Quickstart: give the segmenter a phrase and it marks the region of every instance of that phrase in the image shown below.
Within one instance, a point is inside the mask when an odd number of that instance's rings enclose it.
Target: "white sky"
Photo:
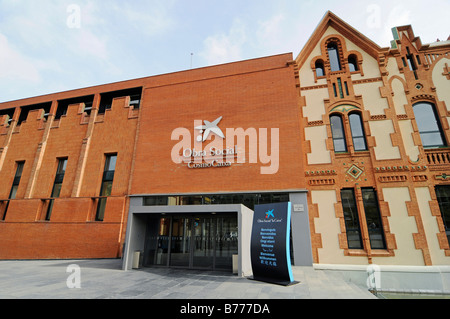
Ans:
[[[327,11],[330,10],[382,47],[388,47],[392,39],[391,28],[397,26],[411,24],[417,36],[421,37],[423,44],[445,39],[450,35],[450,0],[383,0],[379,1],[349,0],[334,1],[290,0],[125,0],[0,0],[0,102],[8,101],[125,80],[172,72],[218,64],[290,52],[296,57]]]

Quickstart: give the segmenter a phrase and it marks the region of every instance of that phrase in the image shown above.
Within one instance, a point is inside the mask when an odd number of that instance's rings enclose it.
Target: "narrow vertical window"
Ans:
[[[421,102],[414,105],[413,108],[416,120],[424,148],[436,148],[446,146],[445,140],[438,117],[436,111],[434,104],[423,102]]]
[[[342,81],[341,78],[339,78],[337,79],[338,83],[340,98],[343,99],[344,97],[343,89],[342,85]]]
[[[347,147],[345,139],[345,134],[343,124],[342,117],[338,115],[332,115],[330,118],[331,127],[334,145],[334,148],[335,152],[347,152]]]
[[[57,170],[53,187],[49,202],[48,204],[46,216],[45,220],[50,221],[53,208],[54,200],[60,196],[62,186],[65,174],[68,158],[63,158],[65,159],[59,159],[58,164]]]
[[[349,94],[349,90],[347,82],[344,82],[345,91],[347,96],[351,95]]]
[[[403,56],[402,58],[403,66],[406,67],[408,66],[408,63],[407,65],[406,60]]]
[[[363,188],[362,193],[364,209],[369,235],[370,244],[372,249],[386,249],[386,245],[385,240],[382,222],[380,211],[379,209],[377,196],[375,190],[371,188]]]
[[[418,79],[417,70],[418,69],[414,60],[414,55],[411,54],[408,46],[407,48],[407,54],[406,58],[407,58],[408,65],[411,71],[413,71],[416,80]]]
[[[349,249],[363,249],[360,224],[358,212],[356,202],[354,191],[353,189],[343,189],[341,192],[341,197],[343,208],[344,217],[347,236],[348,246]]]
[[[332,72],[341,70],[341,65],[339,57],[339,53],[338,48],[336,43],[333,42],[328,45],[328,51],[331,69]]]
[[[417,68],[413,58],[414,57],[410,52],[409,48],[407,46],[407,54],[406,58],[407,58],[408,65],[411,71],[413,71],[417,70]]]
[[[15,176],[10,194],[9,200],[10,199],[16,199],[16,197],[18,189],[22,175],[24,166],[24,162],[18,162]]]
[[[6,218],[6,216],[10,201],[16,199],[17,193],[22,175],[25,162],[17,162],[17,166],[15,175],[11,189],[8,202],[7,200],[5,206],[2,216],[2,217],[3,222]]]
[[[353,113],[349,115],[349,119],[352,135],[354,150],[357,151],[367,151],[367,146],[366,139],[362,122],[361,116],[357,113]]]
[[[419,66],[420,65],[422,64],[421,61],[421,60],[419,55],[416,55],[416,58]]]
[[[113,183],[117,158],[117,154],[113,154],[106,156],[102,182],[100,193],[100,197],[98,203],[96,217],[96,221],[103,221],[104,219],[107,197],[111,196]]]
[[[449,243],[450,245],[450,186],[437,186],[436,188],[436,192],[437,198],[442,216],[443,221],[447,237]]]
[[[324,64],[322,60],[317,60],[315,64],[316,74],[317,78],[325,76],[325,71]]]

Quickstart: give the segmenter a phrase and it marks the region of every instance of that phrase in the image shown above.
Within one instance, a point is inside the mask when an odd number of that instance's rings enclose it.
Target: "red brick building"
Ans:
[[[302,158],[297,87],[294,62],[291,54],[276,56],[181,72],[5,103],[1,105],[1,182],[0,190],[1,206],[0,223],[2,244],[0,259],[93,258],[114,258],[122,256],[131,196],[147,196],[193,194],[228,194],[286,192],[286,190],[301,190],[305,179],[301,165]],[[231,167],[203,169],[189,169],[186,163],[175,163],[172,158],[172,150],[178,141],[172,132],[178,128],[194,131],[195,121],[211,120],[222,117],[220,127],[241,129],[245,137],[238,152],[244,155],[243,161],[236,160]],[[249,156],[253,143],[252,131],[258,142],[263,138],[269,142],[266,152],[256,149],[256,161]],[[273,157],[274,163],[262,159],[263,154],[270,159],[270,152],[276,147],[277,158]],[[270,167],[273,163],[274,173],[262,174],[262,167]],[[271,136],[273,127],[277,130],[277,136]],[[278,145],[280,135],[284,142]]]

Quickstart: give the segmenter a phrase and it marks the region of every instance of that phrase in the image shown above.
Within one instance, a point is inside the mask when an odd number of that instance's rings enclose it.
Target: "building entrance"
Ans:
[[[144,266],[157,266],[196,269],[225,270],[232,271],[232,261],[233,255],[238,255],[238,226],[237,213],[220,215],[212,214],[186,215],[161,215],[148,219],[144,256]]]

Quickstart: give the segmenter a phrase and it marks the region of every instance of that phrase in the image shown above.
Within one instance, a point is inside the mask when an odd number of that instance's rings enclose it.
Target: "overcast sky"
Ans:
[[[0,0],[0,102],[8,101],[97,85],[225,63],[290,52],[296,57],[307,41],[326,12],[330,10],[382,47],[388,47],[392,38],[391,27],[412,24],[416,35],[421,37],[423,43],[435,42],[437,38],[445,41],[450,34],[449,22],[450,0],[384,0],[380,1],[348,0],[333,1],[291,0],[127,0]]]

